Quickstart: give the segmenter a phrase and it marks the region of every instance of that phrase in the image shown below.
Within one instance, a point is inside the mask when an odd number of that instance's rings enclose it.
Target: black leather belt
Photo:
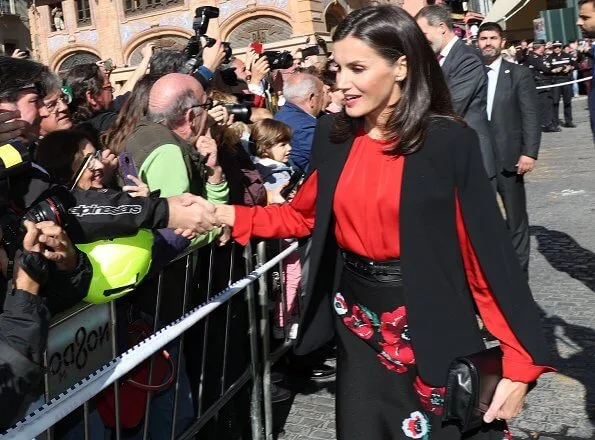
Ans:
[[[343,259],[345,268],[363,277],[373,281],[388,282],[402,282],[401,262],[400,259],[387,260],[383,261],[377,261],[366,258],[342,249],[341,252]]]

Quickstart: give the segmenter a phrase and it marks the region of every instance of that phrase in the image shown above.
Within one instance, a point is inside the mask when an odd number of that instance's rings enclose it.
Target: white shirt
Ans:
[[[491,116],[494,99],[497,83],[498,77],[502,62],[502,56],[500,56],[491,64],[487,68],[488,85],[487,96],[487,104],[486,108],[488,120],[491,120]]]
[[[444,63],[446,58],[454,45],[458,40],[459,38],[455,35],[444,48],[440,53],[441,59],[440,57],[439,63],[441,67]]]

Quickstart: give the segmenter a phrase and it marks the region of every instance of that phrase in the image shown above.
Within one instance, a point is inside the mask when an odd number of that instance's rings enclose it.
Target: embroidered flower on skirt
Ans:
[[[370,339],[374,334],[374,329],[370,318],[358,305],[354,304],[352,307],[352,315],[350,316],[343,317],[343,321],[345,325],[359,337],[366,340]]]
[[[348,307],[346,302],[343,296],[340,292],[336,292],[333,303],[336,313],[340,316],[341,316],[345,315],[348,311]]]
[[[402,429],[405,435],[410,438],[417,439],[429,439],[430,424],[428,420],[424,414],[419,411],[415,411],[410,414],[409,418],[405,419],[402,424]]]
[[[428,385],[417,375],[413,384],[414,389],[418,396],[424,410],[438,415],[442,415],[444,402],[445,388],[443,387],[432,387]]]

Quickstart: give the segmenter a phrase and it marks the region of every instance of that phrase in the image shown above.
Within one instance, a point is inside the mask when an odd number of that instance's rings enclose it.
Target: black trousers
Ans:
[[[524,185],[524,177],[513,172],[503,170],[497,174],[497,190],[503,202],[506,216],[506,222],[511,236],[512,242],[524,272],[528,276],[528,271],[530,248],[529,223],[526,202],[526,195]]]
[[[540,109],[540,116],[541,124],[542,128],[552,128],[553,110],[553,95],[551,89],[539,89],[538,94]],[[545,85],[543,84],[538,84],[539,85]]]
[[[559,126],[559,107],[560,97],[562,96],[563,100],[564,110],[564,120],[566,124],[572,123],[572,98],[573,94],[572,89],[572,85],[570,84],[565,86],[557,87],[552,88],[553,104],[552,126],[557,127]],[[565,82],[566,80],[562,81],[557,82]]]

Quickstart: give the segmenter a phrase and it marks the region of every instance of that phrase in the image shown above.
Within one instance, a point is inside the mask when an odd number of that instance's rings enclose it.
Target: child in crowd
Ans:
[[[271,119],[265,119],[253,124],[249,143],[255,166],[261,175],[267,192],[268,204],[281,204],[287,201],[279,192],[286,186],[294,171],[289,164],[289,155],[291,148],[289,143],[292,133],[291,128],[284,123]],[[290,339],[295,339],[297,335],[298,320],[298,295],[301,276],[301,266],[297,250],[285,259],[283,265],[283,280],[285,287],[287,311],[287,322],[285,319],[283,307],[280,298],[277,299],[275,318],[274,336],[280,339],[284,338],[283,327],[288,326]],[[293,240],[284,242],[289,245]]]

